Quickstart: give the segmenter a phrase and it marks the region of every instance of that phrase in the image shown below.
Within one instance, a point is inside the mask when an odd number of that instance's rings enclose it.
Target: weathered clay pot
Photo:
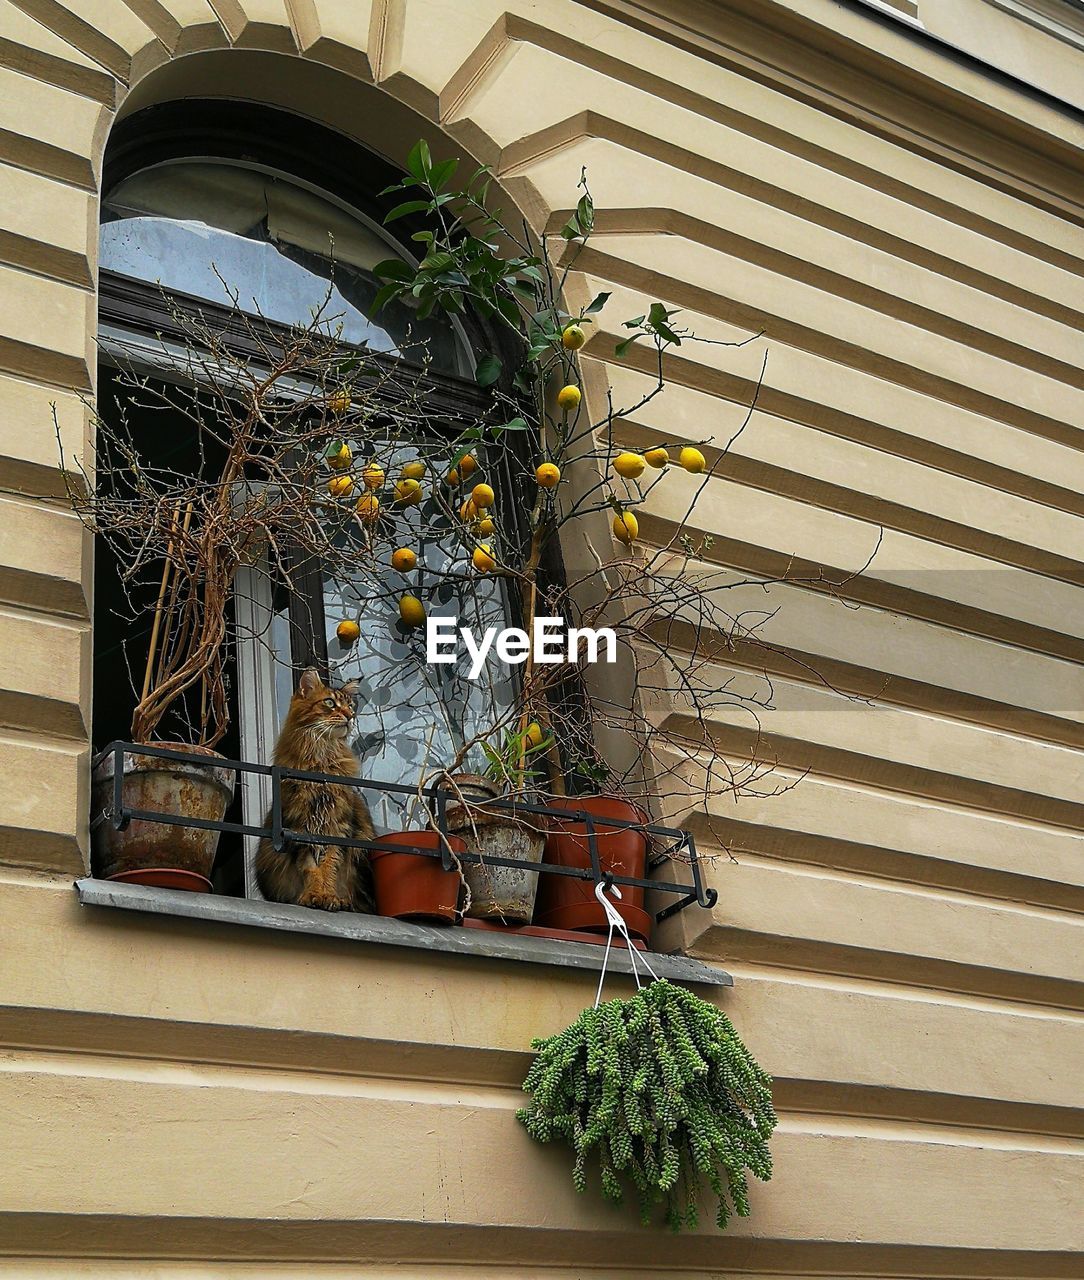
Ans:
[[[117,873],[109,877],[110,882],[136,884],[148,887],[175,889],[200,893],[213,893],[213,887],[210,880],[196,873],[171,867],[147,868]]]
[[[108,755],[95,770],[92,781],[92,812],[108,815],[95,827],[92,838],[92,874],[107,879],[127,872],[164,868],[179,869],[209,880],[220,832],[132,818],[125,830],[116,831],[111,822],[115,754]],[[233,795],[237,775],[232,770],[162,759],[127,751],[123,757],[123,796],[125,807],[186,817],[221,821]],[[164,743],[157,745],[205,759],[222,759],[212,749],[184,744]]]
[[[491,808],[484,803],[448,806],[447,828],[462,838],[468,852],[478,854],[482,857],[509,857],[536,864],[541,861],[546,839],[541,815],[530,815],[520,819],[507,810]],[[496,920],[512,924],[525,924],[530,922],[538,889],[539,874],[531,869],[482,863],[464,863],[464,877],[470,891],[470,903],[465,914],[472,918]]]
[[[416,922],[451,924],[456,922],[461,880],[458,870],[445,871],[441,859],[412,853],[383,849],[372,849],[370,855],[377,909],[380,915]],[[380,842],[412,848],[440,850],[442,837],[436,831],[404,831],[376,837]],[[449,845],[456,854],[464,852],[463,841],[449,835]]]
[[[606,915],[595,897],[593,881],[542,873],[533,923],[551,928],[604,933],[609,929]],[[600,868],[616,876],[645,878],[648,847],[647,835],[637,829],[598,827],[595,832]],[[544,861],[553,865],[592,868],[586,822],[555,816],[549,819]],[[647,824],[647,815],[631,802],[612,796],[581,796],[552,803],[555,808],[585,811],[593,817]],[[644,889],[623,885],[620,899],[610,898],[634,938],[650,941],[651,916],[643,909]]]

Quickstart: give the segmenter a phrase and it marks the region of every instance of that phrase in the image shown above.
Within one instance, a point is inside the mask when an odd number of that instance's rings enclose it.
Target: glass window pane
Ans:
[[[371,319],[372,303],[380,284],[371,271],[378,261],[400,255],[397,246],[357,214],[283,176],[227,162],[193,160],[160,165],[137,173],[114,188],[103,203],[100,251],[101,268],[161,284],[166,289],[243,309],[277,322],[307,326],[315,317],[342,340],[388,352],[399,352],[420,363],[428,357],[437,368],[459,373],[468,372],[464,345],[450,321],[432,319],[420,322],[409,306],[396,302]]]
[[[423,515],[415,507],[398,516],[403,543],[417,551],[418,567],[405,576],[388,567],[384,576],[375,579],[370,570],[351,578],[324,577],[324,602],[329,662],[336,683],[354,679],[359,685],[353,745],[366,777],[416,786],[421,774],[451,765],[464,746],[499,722],[511,705],[513,689],[510,671],[491,654],[476,680],[469,678],[470,662],[461,644],[462,659],[457,664],[430,664],[425,661],[424,635],[417,631],[405,634],[398,624],[398,597],[407,591],[423,598],[429,617],[450,618],[480,638],[487,628],[507,626],[507,610],[501,579],[477,576],[454,534],[439,539],[422,536]],[[405,815],[390,798],[384,805],[375,792],[369,798],[375,824],[381,830],[401,830]],[[335,636],[336,627],[344,618],[358,621],[362,635],[352,647],[343,646]],[[458,768],[476,773],[486,766],[481,750],[475,745]],[[399,449],[392,460],[388,474],[412,459],[413,453]]]

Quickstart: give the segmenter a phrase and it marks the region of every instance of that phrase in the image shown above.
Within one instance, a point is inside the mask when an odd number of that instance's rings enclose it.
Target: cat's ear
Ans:
[[[356,680],[350,680],[341,686],[339,692],[347,697],[351,698],[355,697],[359,689],[359,682]]]
[[[315,667],[309,667],[301,675],[298,686],[298,691],[302,696],[309,697],[320,688],[322,684],[319,673]]]

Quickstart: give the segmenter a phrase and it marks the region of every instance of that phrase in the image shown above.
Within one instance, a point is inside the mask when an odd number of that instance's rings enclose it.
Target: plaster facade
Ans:
[[[1083,433],[1084,61],[1072,0],[1042,2],[753,0],[0,0],[0,1115],[0,1276],[493,1276],[793,1275],[1067,1277],[1081,1274],[1084,1133],[1079,1106],[1084,1043]],[[772,577],[788,565],[839,580],[831,593],[808,582],[772,587],[766,636],[786,649],[760,745],[798,785],[777,797],[672,814],[733,851],[713,864],[719,906],[669,922],[658,944],[727,968],[736,984],[715,993],[778,1085],[777,1176],[754,1190],[751,1219],[673,1239],[572,1190],[563,1152],[536,1149],[513,1121],[531,1037],[561,1028],[594,996],[592,975],[77,907],[71,885],[87,862],[92,550],[61,497],[50,405],[69,450],[85,447],[95,370],[98,175],[112,123],[142,106],[192,94],[267,101],[328,125],[400,162],[417,136],[494,166],[507,195],[537,227],[560,228],[581,165],[588,165],[600,226],[570,288],[614,293],[613,315],[644,293],[677,307],[708,337],[766,332],[772,354],[755,418],[722,462],[698,511],[717,568]],[[705,346],[673,358],[670,389],[622,429],[625,444],[741,423],[761,354]],[[633,358],[618,365],[605,327],[583,350],[587,397],[633,394],[650,373]],[[677,477],[640,524],[646,539],[665,539],[688,499]],[[745,720],[715,726],[735,761],[755,748]],[[719,662],[719,678],[745,679],[765,658],[739,649]]]

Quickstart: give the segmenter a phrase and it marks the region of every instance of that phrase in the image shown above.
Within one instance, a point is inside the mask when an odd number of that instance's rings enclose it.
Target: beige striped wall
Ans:
[[[1081,116],[912,35],[909,18],[1059,95],[1082,97],[1084,54],[1052,2],[901,1],[896,24],[855,2],[776,0],[0,0],[0,1115],[0,1276],[366,1275],[535,1276],[757,1275],[1060,1277],[1081,1274],[1084,1130],[1081,1120],[1084,874],[1081,343],[1084,188]],[[538,227],[559,225],[582,163],[603,213],[574,289],[613,291],[616,317],[645,293],[677,307],[707,337],[768,336],[771,356],[758,414],[717,467],[697,514],[718,573],[797,578],[757,598],[779,656],[740,647],[719,663],[719,679],[752,680],[768,663],[776,696],[762,727],[784,794],[687,814],[703,842],[731,848],[712,871],[721,896],[714,914],[686,913],[661,939],[734,972],[725,1006],[778,1082],[777,1178],[754,1192],[754,1216],[722,1239],[710,1232],[674,1240],[572,1193],[562,1153],[534,1149],[511,1120],[530,1036],[563,1026],[591,996],[586,978],[448,957],[440,963],[340,943],[79,912],[69,885],[86,858],[90,619],[88,547],[59,499],[51,403],[68,449],[84,447],[94,364],[97,178],[114,113],[194,91],[267,100],[322,120],[398,157],[421,131],[497,166],[507,191]],[[764,349],[683,348],[666,394],[621,428],[629,445],[658,434],[726,437],[741,420]],[[615,366],[606,329],[584,351],[589,397],[634,395],[647,375],[635,358]],[[665,540],[689,495],[675,475],[642,528]],[[738,763],[754,746],[748,719],[719,715],[718,739]]]

